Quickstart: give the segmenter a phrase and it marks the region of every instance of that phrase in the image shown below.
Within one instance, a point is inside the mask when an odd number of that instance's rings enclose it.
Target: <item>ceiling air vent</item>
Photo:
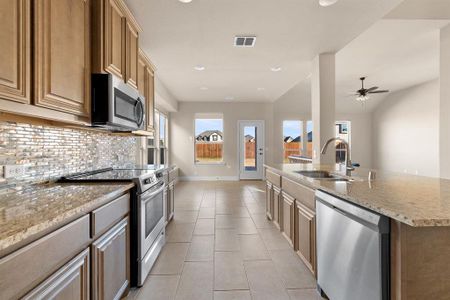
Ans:
[[[235,36],[234,41],[234,46],[237,47],[254,47],[256,39],[256,37],[254,36]]]

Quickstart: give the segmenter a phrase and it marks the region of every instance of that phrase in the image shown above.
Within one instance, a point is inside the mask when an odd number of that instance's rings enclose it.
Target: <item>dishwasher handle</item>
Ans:
[[[369,210],[361,207],[355,204],[350,203],[344,200],[331,195],[319,190],[317,190],[315,194],[316,201],[318,201],[327,206],[333,209],[339,213],[348,217],[382,234],[390,232],[389,218]]]

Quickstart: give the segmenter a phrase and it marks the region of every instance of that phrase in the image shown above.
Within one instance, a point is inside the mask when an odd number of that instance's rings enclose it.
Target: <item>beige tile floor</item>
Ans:
[[[265,218],[265,196],[264,183],[259,181],[243,181],[241,182],[181,182],[176,187],[175,217],[167,229],[167,242],[143,287],[130,292],[128,299],[148,300],[159,299],[184,299],[189,300],[216,299],[289,299],[316,300],[323,299],[317,294],[315,281],[313,277],[277,229]]]

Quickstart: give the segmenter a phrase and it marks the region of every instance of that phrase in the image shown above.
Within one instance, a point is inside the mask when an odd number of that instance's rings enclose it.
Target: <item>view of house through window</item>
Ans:
[[[306,122],[306,130],[307,138],[304,144],[302,141],[303,127],[303,122],[299,120],[287,120],[283,122],[283,154],[284,162],[289,162],[289,156],[293,157],[298,156],[306,158],[312,158],[313,122],[310,120]],[[343,139],[350,144],[351,140],[351,135],[350,131],[351,123],[350,121],[336,121],[336,136]],[[337,142],[336,145],[336,163],[342,163],[345,159],[345,148],[341,143]]]
[[[257,170],[256,149],[257,127],[253,126],[245,126],[244,128],[245,142],[245,146],[244,153],[245,157],[244,166],[246,171],[253,171]]]
[[[342,138],[344,140],[349,144],[350,144],[350,121],[337,121],[335,127],[336,125],[336,137]],[[346,151],[344,146],[340,143],[336,143],[336,163],[343,163],[345,160]]]
[[[195,118],[195,163],[219,163],[223,161],[223,118],[215,115],[215,118],[210,117],[200,118]]]
[[[290,156],[302,156],[303,152],[302,141],[303,125],[303,121],[293,120],[284,120],[283,123],[283,136],[284,162],[288,162]]]

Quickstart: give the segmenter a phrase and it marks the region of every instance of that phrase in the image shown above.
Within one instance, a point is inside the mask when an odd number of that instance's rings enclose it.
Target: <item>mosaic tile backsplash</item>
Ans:
[[[0,168],[0,192],[10,188],[19,188],[28,184],[55,180],[64,175],[101,168],[112,167],[117,167],[135,164],[137,149],[137,137],[119,136],[101,132],[46,126],[4,122],[0,122],[0,166],[19,164],[26,166],[24,176],[14,178],[4,179],[3,168]]]

